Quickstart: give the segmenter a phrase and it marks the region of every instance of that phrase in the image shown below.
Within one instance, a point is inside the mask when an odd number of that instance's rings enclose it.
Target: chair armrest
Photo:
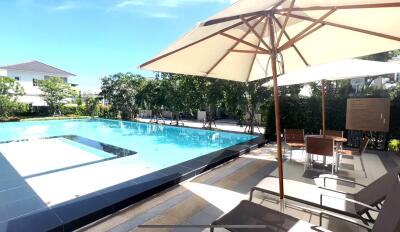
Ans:
[[[322,226],[322,218],[324,215],[336,218],[347,222],[364,228],[368,230],[368,231],[372,231],[372,227],[369,225],[367,225],[356,220],[345,216],[329,212],[325,211],[321,211],[319,215],[320,219],[319,220],[320,226]]]
[[[307,211],[311,212],[315,214],[321,214],[322,211],[307,207],[298,205],[297,204],[289,203],[285,203],[285,207],[293,208],[296,209],[300,210]]]
[[[343,194],[350,195],[354,196],[355,195],[354,193],[350,193],[334,189],[324,187],[320,186],[317,186],[321,189],[322,189],[334,192]]]
[[[323,204],[323,198],[324,196],[327,197],[339,199],[350,202],[354,204],[357,204],[365,207],[372,211],[379,212],[376,208],[374,208],[371,206],[362,202],[356,201],[356,200],[343,197],[332,196],[328,195],[321,194],[320,197],[320,205],[322,208]]]
[[[361,184],[354,181],[349,180],[345,179],[338,178],[325,176],[326,177],[323,177],[324,188],[325,186],[326,188],[326,179],[330,179],[339,181],[344,182],[351,183],[357,185],[358,185],[365,188],[367,186],[362,184]]]

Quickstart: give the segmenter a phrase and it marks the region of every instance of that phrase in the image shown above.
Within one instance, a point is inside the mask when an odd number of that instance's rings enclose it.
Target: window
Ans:
[[[32,79],[33,85],[34,86],[38,86],[38,80],[34,78]]]
[[[20,77],[17,77],[17,76],[13,78],[17,81],[21,80],[20,79]]]

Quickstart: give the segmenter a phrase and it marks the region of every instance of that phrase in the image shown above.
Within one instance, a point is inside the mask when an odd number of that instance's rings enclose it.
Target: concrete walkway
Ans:
[[[208,224],[233,208],[243,199],[248,199],[249,190],[267,175],[277,175],[276,145],[270,144],[262,148],[254,150],[250,153],[218,167],[181,184],[156,195],[81,229],[81,231],[111,231],[115,232],[136,231],[188,231],[192,232],[209,231],[203,228],[146,229],[136,228],[142,224],[150,224],[161,225],[169,224],[200,225]],[[358,159],[344,159],[338,174],[341,177],[351,179],[366,184],[370,183],[400,163],[400,157],[399,153],[367,151],[364,160],[367,172],[367,178],[365,178]],[[323,170],[305,170],[303,164],[304,154],[300,151],[295,151],[291,160],[286,159],[284,163],[284,176],[289,179],[296,180],[312,184],[318,184],[319,177],[330,173],[329,169]],[[323,226],[333,231],[365,231],[364,229],[340,221],[324,219]],[[317,225],[319,216],[286,207],[285,213],[310,222]],[[343,191],[354,192],[358,190],[355,186],[347,186],[332,182],[328,182],[329,186]],[[263,194],[256,194],[254,201],[269,207],[278,209],[278,205],[265,200]],[[215,231],[227,231],[222,228]]]
[[[221,120],[216,120],[216,128],[213,123],[213,129],[223,130],[226,131],[241,132],[245,132],[246,127],[245,125],[241,126],[239,126],[235,120],[223,119]],[[195,120],[184,120],[180,121],[183,122],[185,127],[203,128],[203,122]],[[264,126],[255,126],[254,131],[255,133],[264,134],[265,128]],[[173,125],[176,122],[167,119],[165,120],[159,120],[159,123],[162,124],[170,125],[172,121]],[[137,118],[138,121],[149,123],[151,119],[147,118]]]

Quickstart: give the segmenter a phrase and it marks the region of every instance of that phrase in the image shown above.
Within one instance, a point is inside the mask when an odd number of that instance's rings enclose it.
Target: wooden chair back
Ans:
[[[343,131],[331,130],[325,130],[325,135],[339,137],[343,137]],[[322,130],[320,130],[320,134],[322,135]]]
[[[290,143],[304,143],[304,129],[284,129],[285,141],[285,142]]]
[[[319,155],[329,156],[333,156],[334,154],[334,140],[331,138],[325,137],[327,138],[317,137],[313,137],[311,136],[306,138],[306,149],[307,153]]]

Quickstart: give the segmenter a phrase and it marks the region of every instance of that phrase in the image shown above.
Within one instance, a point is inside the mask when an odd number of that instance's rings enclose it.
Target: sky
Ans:
[[[186,32],[195,26],[197,22],[203,21],[214,14],[232,4],[235,0],[0,0],[0,55],[0,65],[6,65],[37,60],[78,75],[69,82],[79,84],[81,91],[97,91],[100,86],[102,77],[120,72],[130,72],[148,77],[155,76],[152,72],[139,70],[137,67],[160,52]]]

